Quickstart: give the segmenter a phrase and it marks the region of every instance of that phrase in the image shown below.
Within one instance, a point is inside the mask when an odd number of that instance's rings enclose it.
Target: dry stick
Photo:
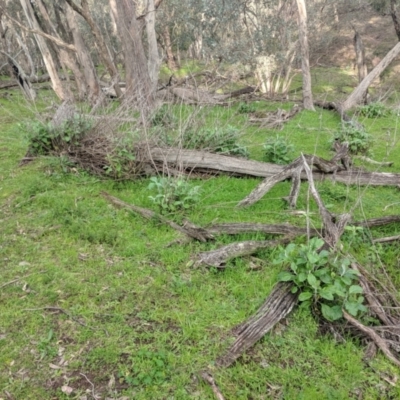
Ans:
[[[238,203],[237,207],[244,206],[248,206],[253,204],[259,200],[276,184],[298,173],[298,169],[301,168],[302,161],[300,157],[294,162],[283,168],[283,170],[267,178],[258,185],[248,196]]]
[[[396,365],[400,367],[400,362],[393,354],[390,350],[384,339],[383,339],[372,329],[364,325],[357,320],[351,316],[345,311],[343,309],[343,315],[346,320],[355,327],[362,332],[371,338],[382,351],[388,359],[392,361]]]
[[[4,288],[4,287],[12,284],[28,277],[29,276],[36,274],[40,274],[45,272],[47,271],[38,271],[40,272],[36,272],[30,273],[24,276],[13,280],[5,283],[0,286],[0,289]]]
[[[210,385],[217,399],[218,400],[225,400],[225,399],[211,374],[205,371],[201,373],[201,377],[202,377],[204,381]]]
[[[102,191],[101,195],[114,205],[128,209],[137,213],[141,215],[147,219],[157,219],[167,225],[191,238],[204,242],[205,242],[209,239],[213,239],[212,235],[211,235],[205,230],[201,228],[196,227],[192,224],[183,227],[168,219],[150,210],[127,203],[111,195],[106,192]]]
[[[326,209],[318,192],[315,187],[312,172],[304,156],[302,155],[303,162],[304,168],[308,178],[310,191],[314,199],[318,206],[319,212],[322,218],[325,230],[324,239],[329,247],[334,248],[341,235],[343,232],[346,225],[351,218],[351,214],[344,214],[338,217],[336,222],[334,222],[332,214]]]
[[[400,235],[395,236],[387,237],[386,237],[374,239],[371,241],[374,243],[385,243],[389,242],[398,241],[400,240]]]

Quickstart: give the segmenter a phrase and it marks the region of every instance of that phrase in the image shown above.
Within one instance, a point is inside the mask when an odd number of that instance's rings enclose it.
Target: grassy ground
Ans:
[[[213,399],[212,390],[199,379],[199,371],[212,364],[233,340],[229,330],[251,315],[261,304],[275,283],[279,270],[272,263],[274,249],[259,253],[260,267],[253,269],[254,259],[232,260],[224,271],[190,267],[190,256],[198,251],[212,249],[230,241],[263,236],[220,237],[214,244],[167,245],[178,237],[176,232],[154,221],[147,221],[124,210],[116,210],[99,195],[103,189],[126,201],[145,207],[155,208],[149,199],[148,178],[131,182],[116,182],[95,178],[82,171],[64,172],[59,160],[43,157],[24,167],[17,167],[27,148],[27,141],[19,123],[33,118],[50,101],[43,94],[35,110],[28,108],[15,91],[9,98],[0,100],[0,225],[0,398],[15,399],[132,399]],[[331,336],[322,334],[307,310],[295,310],[290,317],[228,369],[215,369],[214,377],[227,399],[362,399],[400,398],[400,389],[393,382],[399,371],[379,355],[368,365],[363,363],[363,345],[349,338],[339,345]],[[257,185],[260,179],[240,179],[229,177],[214,177],[195,182],[202,187],[201,201],[186,215],[193,222],[204,226],[213,222],[290,222],[304,227],[306,217],[289,213],[281,199],[288,194],[289,183],[278,184],[262,201],[247,209],[236,209],[235,205]],[[278,133],[248,125],[247,114],[237,114],[237,107],[225,109],[204,109],[203,126],[232,125],[243,131],[242,143],[248,145],[252,158],[262,159],[262,144],[270,137],[281,135],[289,139],[294,146],[293,159],[301,152],[330,157],[329,142],[339,124],[338,117],[327,111],[301,112]],[[345,187],[327,182],[317,184],[323,198],[333,212],[348,211],[361,196],[361,201],[355,212],[355,218],[359,219],[399,213],[398,188]],[[397,163],[388,172],[400,172],[397,116],[393,114],[383,118],[362,120],[374,138],[372,150],[375,159],[389,158]],[[364,232],[351,244],[350,249],[367,268],[385,265],[394,283],[399,287],[398,267],[399,249],[393,244],[372,249],[367,237],[371,232]],[[303,185],[298,209],[309,210],[311,223],[318,226],[320,222],[314,205],[307,202],[307,189]],[[253,105],[260,111],[292,106],[260,102]],[[399,225],[372,232],[373,236],[399,234]]]

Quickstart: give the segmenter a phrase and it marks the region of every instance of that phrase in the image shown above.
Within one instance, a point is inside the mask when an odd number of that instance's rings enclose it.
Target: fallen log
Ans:
[[[225,354],[216,360],[216,365],[222,367],[228,367],[248,349],[252,346],[267,333],[281,320],[289,314],[297,303],[297,295],[291,292],[292,285],[285,283],[278,283],[266,300],[253,317],[252,317],[235,330],[237,338],[233,344]]]
[[[175,167],[192,172],[198,171],[203,173],[216,174],[230,174],[234,176],[248,176],[268,178],[283,171],[285,166],[223,155],[210,153],[204,151],[173,148],[166,148],[154,147],[147,150],[147,154],[141,156],[140,162],[150,163],[154,167],[155,163],[161,164],[160,171],[167,170],[168,166]],[[354,168],[347,170],[342,170],[330,173],[326,173],[319,171],[313,171],[313,176],[316,181],[330,180],[348,185],[395,186],[400,184],[400,174],[380,172],[369,172]],[[300,175],[302,180],[308,179],[304,171]]]

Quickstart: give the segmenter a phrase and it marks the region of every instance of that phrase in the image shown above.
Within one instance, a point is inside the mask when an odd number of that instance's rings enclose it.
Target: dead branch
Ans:
[[[106,192],[102,191],[101,194],[104,198],[114,205],[118,207],[122,207],[139,214],[143,217],[147,219],[155,219],[167,225],[181,233],[191,238],[204,242],[214,238],[206,230],[197,227],[193,224],[181,226],[161,215],[150,210],[127,203],[111,195]]]
[[[257,112],[251,115],[248,122],[259,125],[261,127],[271,129],[282,129],[284,123],[288,121],[296,115],[301,109],[296,103],[291,110],[287,111],[288,110],[279,109],[275,111],[265,113]]]
[[[386,237],[374,239],[371,241],[374,243],[387,243],[396,241],[400,241],[400,235],[398,235],[396,236]]]
[[[224,268],[227,261],[237,257],[253,254],[259,250],[280,245],[289,243],[290,239],[287,237],[280,240],[251,241],[247,241],[232,243],[215,250],[199,253],[195,258],[195,266],[205,265],[207,266],[219,268]]]
[[[365,334],[380,348],[387,358],[391,361],[396,365],[400,367],[400,362],[393,354],[390,349],[385,340],[380,337],[373,329],[364,325],[360,322],[351,316],[345,311],[343,309],[343,315],[346,320],[360,331]]]
[[[394,162],[383,162],[377,161],[365,156],[354,156],[357,158],[370,164],[381,166],[385,166],[389,167],[393,166]]]
[[[281,320],[286,317],[297,303],[297,295],[292,293],[290,284],[280,282],[275,287],[262,306],[258,310],[255,315],[242,324],[237,332],[237,337],[235,341],[225,354],[216,361],[217,366],[228,367],[248,349],[252,346],[267,333]]]
[[[201,374],[202,379],[208,384],[211,386],[212,390],[215,395],[217,400],[223,400],[225,399],[220,390],[213,377],[209,372],[203,371]]]
[[[336,244],[339,240],[343,232],[346,225],[351,219],[351,214],[343,214],[338,217],[334,217],[326,208],[323,203],[318,192],[315,187],[313,176],[312,172],[305,158],[303,156],[303,165],[306,172],[308,178],[310,191],[314,199],[318,206],[319,212],[322,218],[325,231],[324,238],[325,242],[329,247],[334,248]]]

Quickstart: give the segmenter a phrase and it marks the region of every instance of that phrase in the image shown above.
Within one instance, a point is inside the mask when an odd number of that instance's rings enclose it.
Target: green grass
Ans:
[[[251,269],[247,258],[230,261],[224,271],[190,267],[190,255],[237,240],[262,239],[262,235],[221,236],[214,242],[166,246],[179,237],[177,233],[155,221],[147,221],[125,210],[116,210],[98,194],[105,190],[127,202],[148,208],[152,207],[148,178],[126,183],[101,180],[82,171],[65,174],[56,159],[43,157],[23,167],[17,167],[27,148],[27,143],[18,123],[31,118],[48,104],[47,96],[40,98],[35,108],[25,106],[18,93],[14,92],[10,99],[1,99],[0,166],[0,398],[9,393],[16,399],[78,399],[85,395],[98,394],[100,398],[175,399],[214,399],[212,391],[199,377],[199,371],[213,364],[233,340],[230,330],[251,315],[262,303],[276,282],[279,271],[271,262],[275,250],[266,250],[256,255],[262,260],[261,269]],[[362,362],[363,345],[349,338],[343,343],[336,343],[331,336],[322,334],[308,312],[298,309],[290,315],[286,325],[280,325],[228,369],[214,369],[214,377],[225,396],[230,399],[335,399],[358,398],[361,392],[364,399],[399,398],[400,392],[380,377],[397,375],[398,371],[380,355],[367,366]],[[261,181],[255,178],[243,179],[221,176],[195,182],[202,187],[201,201],[186,216],[195,223],[203,226],[215,222],[254,222],[275,223],[290,222],[304,227],[306,217],[288,213],[282,198],[288,194],[290,183],[280,183],[258,203],[248,209],[236,209],[235,205]],[[362,195],[362,201],[355,211],[355,220],[399,213],[398,188],[347,187],[329,182],[317,183],[323,199],[333,212],[340,213],[350,209]],[[333,113],[319,109],[315,112],[303,111],[287,123],[279,134],[288,138],[295,147],[294,158],[303,152],[330,158],[331,153],[328,142],[339,125],[338,117]],[[235,108],[204,108],[199,118],[203,126],[231,125],[243,130],[242,142],[248,146],[253,159],[262,160],[262,144],[278,132],[249,125],[247,115],[239,114]],[[374,138],[373,155],[379,160],[387,157],[396,162],[394,167],[380,169],[389,172],[399,172],[400,147],[397,142],[398,116],[362,120]],[[367,268],[375,268],[382,261],[396,286],[400,285],[397,271],[400,252],[396,246],[384,245],[372,250],[367,238],[370,232],[366,231],[351,244],[351,250]],[[373,236],[399,235],[399,225],[374,230]],[[259,110],[269,110],[292,105],[259,102],[254,105]],[[299,210],[307,210],[307,187],[302,185],[298,206]],[[194,111],[191,107],[176,107],[173,112],[182,120]],[[320,222],[315,205],[311,201],[309,208],[311,223],[319,227]],[[63,385],[74,389],[70,396],[62,392]],[[388,129],[393,145],[385,145]]]

